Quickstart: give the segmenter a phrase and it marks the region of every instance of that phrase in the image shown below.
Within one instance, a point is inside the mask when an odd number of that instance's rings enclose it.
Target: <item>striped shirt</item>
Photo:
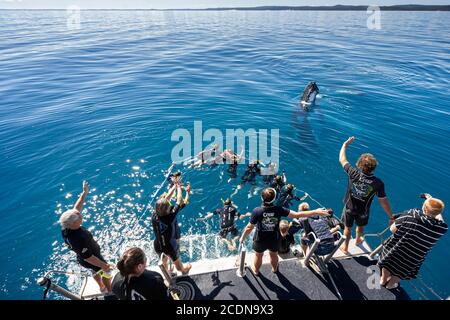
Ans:
[[[425,215],[420,209],[410,209],[395,220],[395,225],[398,231],[388,239],[381,252],[378,264],[380,267],[385,268],[395,276],[405,280],[416,278],[422,264],[427,254],[442,235],[446,233],[448,229],[448,225],[444,222]]]

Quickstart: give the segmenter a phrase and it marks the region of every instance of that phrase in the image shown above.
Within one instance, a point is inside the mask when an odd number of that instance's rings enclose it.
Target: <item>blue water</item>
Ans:
[[[48,269],[79,270],[73,255],[63,246],[57,221],[59,214],[75,202],[83,179],[89,180],[91,191],[87,200],[85,225],[91,229],[101,244],[108,259],[115,259],[114,252],[128,245],[145,247],[152,263],[157,262],[150,241],[153,237],[147,215],[137,220],[170,163],[171,148],[176,145],[169,138],[176,127],[192,131],[194,120],[203,120],[203,129],[280,129],[280,166],[285,169],[289,180],[327,206],[339,211],[347,179],[338,162],[338,154],[342,141],[352,134],[358,138],[349,150],[349,158],[353,163],[361,152],[373,152],[380,163],[375,173],[385,181],[387,193],[395,212],[420,205],[419,193],[428,192],[449,203],[449,156],[450,18],[448,13],[382,13],[382,31],[366,29],[366,12],[202,12],[100,11],[82,12],[80,30],[67,30],[65,11],[0,11],[0,213],[0,299],[40,299],[42,291],[34,281]],[[221,166],[213,169],[185,172],[194,190],[190,205],[183,210],[179,219],[184,236],[182,243],[182,260],[197,260],[230,255],[216,239],[217,221],[195,222],[195,217],[219,206],[220,200],[234,191],[236,180],[229,181]],[[444,298],[450,295],[450,273],[448,269],[450,236],[446,235],[429,255],[421,271],[423,280]],[[308,81],[317,80],[321,91],[316,106],[305,112],[298,108],[299,95]],[[377,232],[385,228],[388,220],[375,199],[368,232]],[[245,186],[234,199],[242,212],[259,204],[259,199]],[[415,281],[416,288],[407,286],[414,298],[433,297]],[[60,278],[64,285],[75,288],[80,284],[75,278]]]

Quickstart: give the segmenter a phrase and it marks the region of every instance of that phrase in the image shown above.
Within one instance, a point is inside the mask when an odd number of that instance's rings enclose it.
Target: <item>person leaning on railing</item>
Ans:
[[[351,229],[356,222],[356,237],[355,244],[358,245],[364,241],[363,235],[364,231],[364,227],[368,224],[369,220],[370,206],[376,194],[382,207],[389,218],[389,223],[393,223],[393,216],[391,207],[385,192],[384,184],[380,179],[372,174],[378,164],[375,158],[372,154],[366,153],[361,155],[358,160],[355,168],[347,161],[346,152],[347,148],[356,138],[351,137],[343,143],[340,151],[339,158],[340,163],[348,176],[348,182],[347,189],[344,200],[344,205],[342,219],[345,225],[344,235],[346,239],[340,250],[349,255],[348,248],[351,237]]]
[[[84,202],[89,190],[87,182],[83,180],[83,191],[73,208],[64,212],[59,219],[59,224],[61,225],[63,238],[68,247],[77,254],[77,259],[80,265],[84,267],[92,270],[94,278],[98,284],[102,292],[111,292],[111,279],[105,275],[111,270],[111,267],[102,256],[100,251],[100,247],[93,237],[90,231],[81,226],[82,222],[82,217],[81,213]],[[101,271],[104,271],[105,276],[103,278]]]
[[[427,254],[435,244],[441,236],[447,232],[448,226],[444,221],[442,215],[444,209],[444,205],[443,201],[435,198],[428,194],[424,194],[426,199],[420,209],[411,209],[398,216],[395,221],[391,226],[391,230],[393,234],[384,245],[380,254],[378,264],[382,272],[380,284],[389,289],[396,288],[401,280],[407,280],[416,278],[421,266],[424,261]]]
[[[181,176],[180,176],[173,180],[173,185],[169,191],[161,196],[156,203],[154,211],[152,215],[152,224],[155,236],[154,242],[153,243],[155,252],[161,257],[165,267],[169,270],[169,258],[172,260],[177,270],[186,275],[192,267],[190,263],[185,264],[184,266],[180,258],[179,241],[181,236],[177,218],[178,213],[188,204],[191,191],[189,182],[185,189],[186,195],[183,200],[182,187]],[[171,199],[176,189],[177,193],[175,205],[171,205]]]

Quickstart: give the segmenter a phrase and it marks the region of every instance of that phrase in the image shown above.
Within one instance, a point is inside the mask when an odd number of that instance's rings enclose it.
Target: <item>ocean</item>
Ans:
[[[79,24],[71,24],[65,11],[0,11],[0,172],[1,176],[0,229],[0,299],[41,299],[43,290],[35,283],[48,269],[82,271],[63,243],[57,221],[60,214],[75,203],[84,179],[92,186],[85,205],[84,222],[101,244],[105,257],[113,262],[126,246],[137,245],[144,248],[152,265],[158,261],[152,247],[153,235],[146,206],[171,163],[171,152],[178,142],[171,139],[174,129],[184,129],[194,134],[194,121],[201,121],[203,130],[216,129],[224,133],[228,129],[279,130],[280,169],[285,169],[288,181],[322,203],[340,213],[347,179],[338,161],[339,146],[351,135],[357,139],[349,148],[348,157],[353,164],[362,152],[372,152],[380,163],[375,173],[384,181],[388,197],[395,212],[421,206],[420,193],[426,192],[450,202],[449,145],[450,83],[450,15],[444,12],[381,12],[381,30],[367,28],[367,12],[229,11],[81,11]],[[191,201],[178,218],[183,236],[181,244],[183,262],[227,256],[231,254],[218,240],[218,221],[197,222],[196,218],[221,206],[221,201],[234,192],[245,166],[238,167],[238,178],[232,179],[224,166],[194,170],[178,165],[193,188]],[[450,273],[448,269],[450,235],[445,235],[428,256],[420,272],[421,280],[444,298],[450,296]],[[250,211],[260,204],[259,193],[263,184],[259,180],[256,186],[245,185],[233,199],[241,212]],[[299,107],[299,97],[310,80],[316,80],[321,92],[315,104],[306,111]],[[381,232],[387,225],[387,218],[375,198],[367,233]],[[436,298],[418,279],[404,285],[415,299]],[[57,277],[60,284],[75,289],[80,286],[78,277]],[[246,223],[239,220],[238,226],[241,230]],[[204,136],[203,148],[209,143]]]

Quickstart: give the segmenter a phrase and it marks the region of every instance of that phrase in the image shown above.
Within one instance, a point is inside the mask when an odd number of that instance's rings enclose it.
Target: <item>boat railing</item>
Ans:
[[[54,291],[71,300],[83,300],[83,297],[79,296],[53,282],[50,277],[51,274],[77,275],[83,277],[83,280],[86,280],[90,275],[83,273],[79,273],[67,271],[54,270],[50,270],[45,273],[43,277],[42,277],[37,280],[37,284],[42,287],[45,287],[43,298],[44,301],[47,297],[48,293],[50,290]],[[87,281],[83,281],[84,286]]]

